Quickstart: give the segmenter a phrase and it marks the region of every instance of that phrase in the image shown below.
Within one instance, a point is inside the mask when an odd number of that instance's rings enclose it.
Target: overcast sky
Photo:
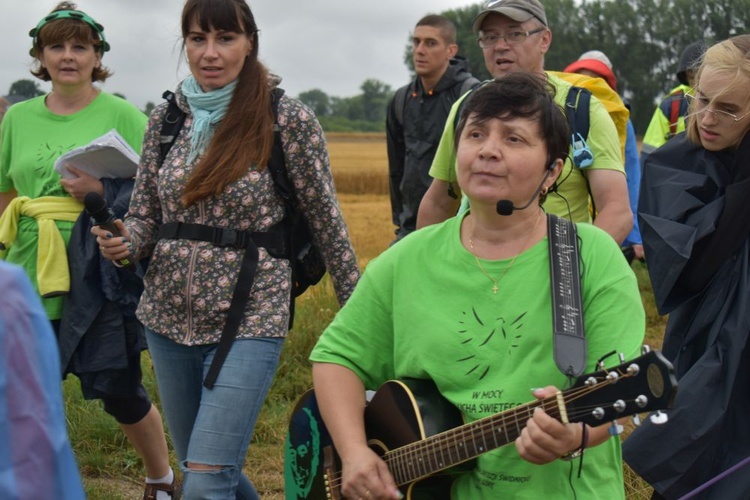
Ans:
[[[292,96],[317,87],[332,96],[349,97],[360,93],[359,87],[367,78],[375,78],[396,88],[408,82],[409,74],[403,62],[404,49],[415,23],[424,15],[475,4],[477,0],[351,0],[252,0],[250,4],[260,29],[260,59],[273,71],[283,78],[281,86]],[[163,90],[172,89],[188,72],[187,64],[180,57],[180,39],[179,18],[184,0],[79,0],[77,6],[105,27],[104,34],[113,49],[104,56],[103,63],[115,73],[103,87],[105,91],[121,93],[142,110],[148,100],[159,104]],[[57,0],[3,0],[0,15],[0,44],[3,48],[0,67],[0,95],[6,95],[13,81],[29,78],[39,82],[46,92],[50,86],[30,75],[31,59],[28,53],[32,41],[27,32],[57,5]]]

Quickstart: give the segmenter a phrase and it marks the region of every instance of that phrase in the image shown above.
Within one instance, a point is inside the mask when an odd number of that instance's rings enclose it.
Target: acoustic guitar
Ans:
[[[591,426],[598,426],[629,415],[669,408],[676,394],[677,384],[672,365],[657,351],[651,351],[639,357],[616,367],[581,376],[571,388],[540,400],[533,401],[506,411],[465,424],[458,409],[440,395],[433,381],[411,379],[386,382],[377,390],[365,408],[365,426],[369,445],[384,460],[405,498],[409,499],[418,491],[446,479],[448,486],[456,474],[471,468],[471,461],[479,455],[515,441],[537,407],[564,423],[583,422]],[[291,417],[286,440],[285,461],[285,488],[287,500],[309,499],[314,500],[341,499],[341,473],[339,459],[319,412],[314,393],[311,389],[300,398]],[[444,493],[450,490],[444,485],[440,485]],[[659,413],[654,422],[666,416]]]

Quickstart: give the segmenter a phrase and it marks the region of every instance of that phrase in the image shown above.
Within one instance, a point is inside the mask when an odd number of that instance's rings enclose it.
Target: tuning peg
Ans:
[[[624,427],[616,422],[617,421],[613,421],[611,425],[608,429],[610,435],[613,436],[618,436],[623,433],[624,429]]]
[[[651,348],[649,345],[645,344],[643,346],[642,344],[641,353],[644,354],[648,354],[650,351],[651,353]]]
[[[608,373],[606,377],[607,381],[611,382],[612,383],[616,383],[619,379],[620,377],[618,373],[614,371],[608,372]]]
[[[637,427],[641,426],[642,422],[640,416],[637,414],[635,414],[632,419],[634,425]]]
[[[620,352],[618,355],[620,361],[620,365],[621,364],[625,363],[626,359],[624,353]]]
[[[654,424],[656,425],[660,425],[665,423],[669,420],[667,414],[663,413],[659,410],[657,410],[657,411],[649,416],[650,421]]]

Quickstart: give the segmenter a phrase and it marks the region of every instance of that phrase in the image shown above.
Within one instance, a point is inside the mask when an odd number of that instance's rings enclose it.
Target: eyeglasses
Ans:
[[[689,105],[689,115],[697,115],[706,111],[712,114],[718,124],[722,126],[728,127],[750,115],[750,111],[739,117],[735,114],[720,110],[714,109],[709,109],[711,102],[708,98],[698,96],[699,92],[695,90],[693,90],[685,94],[685,97]]]
[[[530,31],[517,31],[504,34],[498,34],[492,33],[481,36],[476,40],[481,49],[486,49],[494,47],[497,43],[499,39],[504,39],[508,45],[515,45],[523,43],[529,36],[545,31],[546,27],[540,27]]]

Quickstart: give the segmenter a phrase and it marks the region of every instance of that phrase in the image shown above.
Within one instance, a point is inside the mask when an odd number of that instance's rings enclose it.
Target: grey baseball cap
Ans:
[[[482,23],[487,16],[492,13],[500,14],[519,22],[525,22],[533,17],[540,21],[545,26],[547,26],[547,20],[544,7],[539,0],[490,0],[484,7],[474,20],[472,27],[473,33],[478,33]]]

